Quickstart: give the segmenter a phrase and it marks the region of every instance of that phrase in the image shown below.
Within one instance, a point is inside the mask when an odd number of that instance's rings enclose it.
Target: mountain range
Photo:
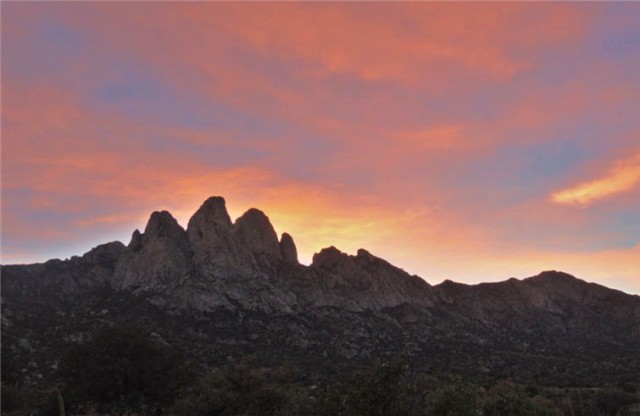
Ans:
[[[134,323],[149,330],[158,340],[181,348],[204,369],[246,355],[270,363],[286,360],[320,371],[333,371],[340,366],[362,366],[387,360],[403,360],[426,371],[492,375],[563,385],[597,382],[636,380],[640,370],[640,297],[584,281],[563,272],[549,270],[522,280],[512,278],[501,282],[469,285],[447,281],[433,286],[361,248],[356,255],[348,255],[331,246],[316,253],[310,266],[299,264],[294,239],[285,232],[279,238],[265,213],[252,208],[232,223],[222,197],[210,197],[192,216],[185,231],[168,211],[152,213],[143,232],[135,230],[128,245],[115,241],[100,245],[81,256],[29,265],[2,265],[2,340],[25,382],[37,386],[52,377],[61,354],[104,322]]]

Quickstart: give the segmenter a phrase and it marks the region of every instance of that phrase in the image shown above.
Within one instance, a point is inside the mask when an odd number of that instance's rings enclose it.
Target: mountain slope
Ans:
[[[206,200],[189,221],[185,231],[167,211],[152,213],[143,233],[135,231],[127,247],[118,242],[108,243],[67,261],[51,260],[43,264],[2,266],[3,336],[10,355],[34,385],[50,377],[62,351],[104,322],[132,322],[151,329],[159,338],[182,348],[204,367],[225,361],[228,357],[252,354],[266,361],[297,360],[311,367],[365,363],[374,360],[404,359],[428,370],[485,373],[559,382],[581,377],[598,381],[631,378],[640,373],[640,298],[583,281],[562,272],[545,272],[527,279],[472,285],[449,282],[434,286],[361,249],[354,257],[329,246],[315,255],[310,266],[299,265],[294,239],[285,233],[279,239],[265,214],[252,208],[232,223],[223,198],[213,197]]]

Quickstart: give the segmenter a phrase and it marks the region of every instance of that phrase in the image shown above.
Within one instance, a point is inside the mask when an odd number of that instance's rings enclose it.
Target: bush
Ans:
[[[311,406],[313,410],[312,414],[318,416],[401,416],[418,414],[421,407],[421,399],[414,384],[407,375],[407,366],[400,364],[384,364],[371,371],[353,376],[349,380],[325,383],[317,392]]]
[[[465,383],[459,382],[453,382],[440,387],[426,397],[426,415],[433,416],[480,416],[483,414],[479,402],[478,395],[474,387]]]
[[[83,404],[94,403],[101,409],[137,409],[145,407],[161,408],[172,401],[177,391],[187,380],[186,363],[176,351],[159,343],[144,335],[144,332],[136,328],[116,326],[105,326],[94,335],[89,342],[72,347],[61,360],[60,375],[65,384],[65,400],[77,406]]]
[[[172,414],[181,415],[211,415],[230,416],[235,415],[254,416],[265,416],[285,414],[289,412],[297,393],[297,389],[291,384],[294,377],[287,368],[260,368],[252,367],[247,361],[239,364],[232,363],[222,369],[214,370],[200,380],[191,388],[186,393],[183,398],[177,401],[172,410]]]
[[[355,415],[380,416],[409,415],[411,410],[412,398],[416,395],[412,385],[406,379],[406,366],[398,364],[386,364],[376,368],[372,374],[362,375],[356,378],[354,385],[346,401],[347,413]]]

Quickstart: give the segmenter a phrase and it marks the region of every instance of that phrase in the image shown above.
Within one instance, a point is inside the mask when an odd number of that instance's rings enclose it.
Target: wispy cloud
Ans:
[[[615,196],[615,195],[633,190],[640,186],[640,152],[631,157],[616,161],[613,165],[602,177],[592,180],[580,183],[572,187],[555,192],[551,195],[551,199],[554,203],[586,206],[595,201]]]
[[[337,3],[328,5],[305,3],[63,3],[9,2],[3,9],[2,155],[3,260],[43,260],[54,255],[70,256],[108,239],[127,239],[134,228],[142,227],[151,210],[170,209],[183,224],[208,195],[224,195],[232,217],[252,206],[265,210],[278,230],[293,234],[303,260],[330,243],[350,252],[363,247],[433,281],[444,277],[472,281],[535,273],[546,268],[574,268],[592,281],[615,274],[629,281],[639,276],[630,255],[602,255],[638,246],[640,216],[634,208],[638,177],[638,112],[640,61],[636,52],[638,9],[636,5],[572,4]],[[633,147],[635,156],[566,181],[566,174],[595,154],[615,154]],[[565,210],[563,204],[584,205],[628,192],[600,209]],[[551,192],[559,203],[548,203]]]

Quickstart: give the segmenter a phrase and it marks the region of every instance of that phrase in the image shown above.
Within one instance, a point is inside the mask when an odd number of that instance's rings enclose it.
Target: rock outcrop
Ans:
[[[146,226],[143,235],[136,229],[127,248],[118,262],[113,281],[113,286],[120,290],[131,289],[154,290],[163,291],[174,286],[186,278],[191,267],[191,251],[185,230],[178,223],[168,211],[152,213]]]
[[[282,259],[282,256],[277,235],[267,216],[260,210],[252,208],[239,217],[233,225],[233,233],[239,244],[248,250],[255,256],[265,256],[269,259],[276,260]]]
[[[295,265],[299,264],[297,250],[296,246],[292,237],[287,233],[283,233],[279,242],[280,252],[283,259],[287,262]]]
[[[128,290],[147,294],[158,304],[206,311],[221,308],[236,310],[238,306],[249,309],[281,313],[288,313],[303,307],[336,307],[355,312],[367,310],[376,311],[406,303],[428,307],[432,302],[430,287],[424,280],[408,274],[362,249],[356,256],[350,256],[333,247],[322,250],[314,256],[313,264],[309,267],[299,265],[295,243],[289,234],[283,232],[280,242],[268,217],[260,210],[250,209],[232,223],[222,197],[213,197],[205,201],[190,220],[186,232],[167,211],[155,212],[151,215],[143,233],[135,230],[126,249],[121,248],[117,257],[113,259],[115,270],[110,280],[111,286],[117,290]]]
[[[230,233],[232,223],[227,211],[225,201],[222,197],[211,197],[205,201],[188,222],[187,235],[189,242],[194,253],[193,262],[195,267],[204,273],[215,273],[216,269],[232,267],[234,263],[234,253],[235,245],[231,242]]]
[[[351,256],[340,251],[333,246],[324,249],[313,256],[313,261],[310,268],[317,273],[324,286],[324,291],[345,300],[337,306],[357,310],[379,310],[404,304],[410,304],[420,306],[429,306],[432,302],[431,288],[423,279],[411,275],[362,249],[358,250],[357,256]]]
[[[204,362],[240,354],[293,355],[323,363],[327,359],[386,359],[399,356],[424,365],[465,370],[478,367],[485,371],[511,371],[515,368],[549,375],[559,366],[582,372],[586,362],[596,375],[640,372],[640,298],[583,281],[565,273],[549,271],[524,280],[510,279],[502,282],[467,285],[447,281],[433,286],[361,248],[354,256],[331,246],[314,255],[311,266],[300,265],[293,237],[284,232],[280,239],[265,213],[251,208],[233,223],[220,196],[207,199],[189,221],[185,231],[168,211],[153,212],[143,232],[134,231],[127,247],[118,241],[100,245],[80,257],[31,265],[2,266],[3,331],[8,330],[13,338],[26,340],[35,352],[43,350],[41,367],[52,365],[46,360],[62,347],[53,341],[77,336],[75,328],[88,328],[102,320],[133,321],[163,333],[164,337],[188,343],[190,351]]]

